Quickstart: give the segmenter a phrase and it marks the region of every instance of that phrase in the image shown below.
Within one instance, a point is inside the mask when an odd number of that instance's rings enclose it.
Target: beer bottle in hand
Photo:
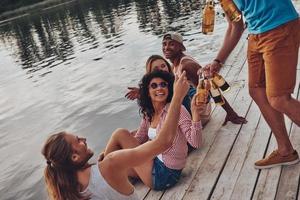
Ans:
[[[217,73],[215,73],[214,72],[213,81],[221,90],[225,92],[226,91],[230,90],[230,86],[222,76]]]
[[[215,104],[219,105],[223,105],[225,102],[221,93],[220,92],[218,87],[213,80],[214,79],[210,79],[210,82],[211,86],[210,91],[209,91],[211,96],[214,100]]]
[[[206,4],[203,11],[202,22],[202,30],[203,34],[207,34],[208,35],[212,34],[214,29],[215,13],[214,3],[213,0],[206,0]]]
[[[234,0],[219,0],[222,8],[223,8],[224,11],[231,21],[237,22],[238,21],[241,19],[241,13],[236,6],[233,1]]]
[[[196,97],[195,101],[196,105],[204,104],[207,103],[208,93],[208,91],[205,85],[205,83],[204,78],[203,80],[201,73],[199,76],[199,81],[198,81]]]

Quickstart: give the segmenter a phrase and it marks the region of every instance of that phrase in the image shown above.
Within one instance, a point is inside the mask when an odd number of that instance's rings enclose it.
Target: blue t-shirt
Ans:
[[[243,13],[246,22],[248,26],[248,29],[251,34],[259,34],[273,29],[283,24],[295,19],[299,17],[299,16],[291,1],[292,0],[233,0],[238,8]]]

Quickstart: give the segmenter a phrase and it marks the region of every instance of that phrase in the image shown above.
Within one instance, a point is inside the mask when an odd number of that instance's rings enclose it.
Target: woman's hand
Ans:
[[[135,87],[128,87],[128,90],[131,90],[125,94],[125,97],[130,100],[134,100],[139,98],[139,88]]]
[[[178,99],[182,102],[189,89],[190,85],[188,82],[185,71],[181,72],[180,71],[175,74],[175,79],[173,87],[174,92],[173,97],[174,98],[180,98]]]
[[[195,122],[199,122],[201,119],[201,114],[206,111],[207,104],[204,103],[202,104],[197,105],[196,102],[196,95],[194,95],[192,99],[191,104],[192,120]],[[207,97],[206,98],[207,100]]]

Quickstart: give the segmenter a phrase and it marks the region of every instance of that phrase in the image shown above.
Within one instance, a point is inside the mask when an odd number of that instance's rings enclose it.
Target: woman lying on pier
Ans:
[[[87,147],[86,139],[64,132],[55,134],[49,137],[44,146],[42,152],[47,162],[47,166],[44,173],[49,196],[53,200],[75,200],[90,199],[94,200],[107,199],[121,200],[132,199],[138,199],[133,186],[128,179],[128,171],[142,169],[144,165],[161,153],[172,147],[174,139],[178,138],[177,127],[173,124],[178,124],[182,101],[189,87],[185,74],[185,71],[175,80],[174,89],[174,94],[167,114],[164,123],[161,128],[158,135],[152,140],[132,148],[114,151],[106,155],[104,159],[93,165],[88,162],[94,153]],[[125,133],[124,129],[118,129],[115,133],[119,131]]]
[[[135,177],[139,177],[145,185],[155,190],[164,190],[176,184],[180,178],[181,172],[185,165],[188,152],[187,141],[195,148],[199,148],[202,142],[202,129],[200,112],[205,109],[206,105],[204,104],[197,106],[194,98],[191,103],[191,107],[192,117],[186,109],[182,105],[180,112],[179,122],[173,125],[176,127],[176,135],[170,148],[158,155],[153,160],[149,160],[142,165],[136,168],[131,172],[130,176]],[[158,136],[165,121],[167,115],[170,111],[169,104],[173,95],[173,76],[171,73],[159,70],[155,70],[152,72],[144,75],[139,85],[139,97],[138,101],[143,118],[138,130],[134,136],[126,131],[122,132],[120,131],[112,135],[108,143],[104,153],[104,157],[115,150],[122,148],[130,148],[138,146],[154,139]]]

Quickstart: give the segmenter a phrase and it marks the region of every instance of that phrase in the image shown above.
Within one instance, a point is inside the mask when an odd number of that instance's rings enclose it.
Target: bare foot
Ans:
[[[246,124],[248,122],[244,117],[238,116],[238,114],[234,112],[235,113],[229,113],[231,114],[227,113],[227,114],[224,121],[222,125],[225,126],[229,120],[231,122],[234,124]]]

